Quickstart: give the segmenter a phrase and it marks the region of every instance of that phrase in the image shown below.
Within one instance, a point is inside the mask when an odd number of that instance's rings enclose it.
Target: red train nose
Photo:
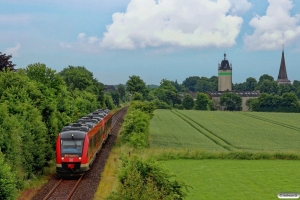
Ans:
[[[68,168],[73,169],[74,169],[74,164],[68,164]]]

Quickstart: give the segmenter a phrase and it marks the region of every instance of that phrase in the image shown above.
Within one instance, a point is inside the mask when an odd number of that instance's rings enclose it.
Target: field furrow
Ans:
[[[223,147],[217,144],[193,127],[188,123],[178,116],[168,110],[156,110],[150,124],[150,143],[152,147],[169,148],[175,149],[184,148],[192,149],[196,148],[199,149],[203,149],[217,151],[227,151]]]
[[[237,148],[235,147],[220,137],[216,135],[206,128],[204,127],[200,124],[195,121],[187,116],[181,113],[174,111],[172,111],[173,113],[177,115],[189,124],[194,128],[199,131],[199,133],[203,134],[208,138],[218,145],[228,150],[234,150]]]
[[[152,146],[161,147],[184,148],[201,148],[207,150],[215,150],[220,149],[235,150],[258,151],[293,152],[300,151],[300,146],[297,141],[300,141],[300,114],[290,114],[264,113],[260,116],[261,113],[223,112],[214,111],[214,112],[207,111],[183,110],[169,111],[171,110],[156,110],[155,115],[151,121],[150,131],[151,143]]]
[[[300,134],[300,127],[297,127],[289,124],[283,123],[279,121],[277,121],[270,119],[265,118],[260,116],[254,115],[250,113],[241,113],[243,112],[239,113],[242,114],[246,116],[247,116],[260,120],[271,123],[275,125],[281,126],[287,128],[297,131],[299,131]]]

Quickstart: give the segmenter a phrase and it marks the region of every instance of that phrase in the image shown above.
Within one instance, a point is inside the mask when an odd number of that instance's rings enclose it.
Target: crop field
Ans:
[[[216,199],[232,200],[237,199],[248,199],[265,200],[278,199],[277,194],[281,192],[293,192],[298,193],[300,192],[299,185],[300,174],[298,173],[300,161],[274,160],[185,160],[179,160],[162,161],[162,165],[172,173],[176,175],[176,180],[183,181],[193,188],[189,188],[188,196],[184,199],[190,200],[207,199],[207,200]]]
[[[202,111],[170,110],[156,110],[150,124],[150,141],[151,147],[160,148],[185,148],[190,149],[194,148],[212,151],[238,151],[242,150],[249,151],[265,151],[288,152],[296,152],[300,150],[300,115],[292,113],[265,113],[243,112],[217,112]]]

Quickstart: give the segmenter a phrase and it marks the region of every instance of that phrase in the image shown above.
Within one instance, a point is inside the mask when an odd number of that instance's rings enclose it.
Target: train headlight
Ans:
[[[62,160],[64,160],[64,157],[62,157]]]
[[[81,157],[79,157],[79,160],[81,160]]]

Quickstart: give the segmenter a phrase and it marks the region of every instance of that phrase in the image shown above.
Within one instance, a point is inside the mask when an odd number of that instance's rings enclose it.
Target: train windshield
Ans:
[[[61,156],[66,157],[81,157],[82,155],[83,140],[61,140]]]

